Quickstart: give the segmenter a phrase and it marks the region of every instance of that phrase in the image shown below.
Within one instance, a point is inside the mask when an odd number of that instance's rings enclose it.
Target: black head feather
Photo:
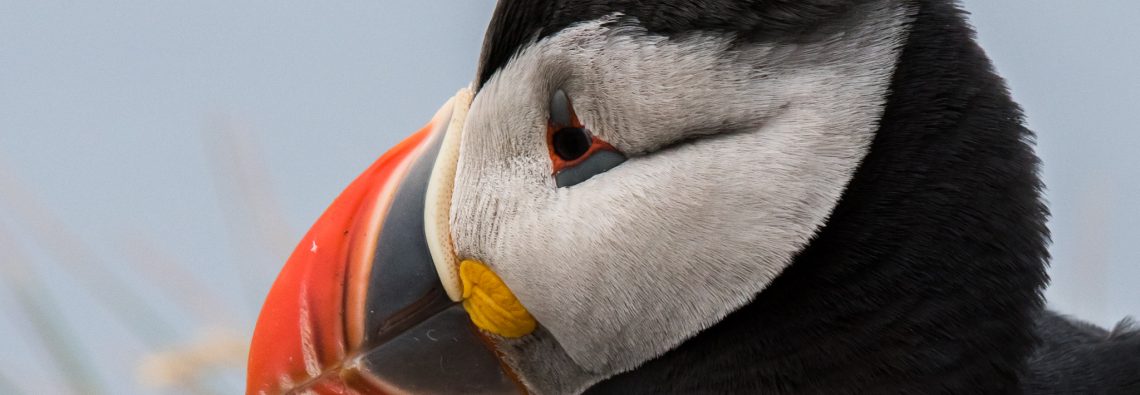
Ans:
[[[789,39],[814,31],[832,19],[842,15],[865,0],[658,0],[503,0],[498,3],[487,31],[477,74],[477,87],[481,87],[523,47],[534,40],[550,36],[573,24],[615,14],[634,19],[650,33],[666,36],[674,36],[696,31],[735,33],[739,39],[753,41],[778,38]]]

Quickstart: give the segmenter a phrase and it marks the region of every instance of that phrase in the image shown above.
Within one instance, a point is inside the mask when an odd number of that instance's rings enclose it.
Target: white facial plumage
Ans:
[[[459,257],[479,259],[494,269],[540,323],[540,330],[525,338],[497,342],[525,383],[537,392],[577,392],[602,379],[633,368],[668,351],[750,301],[778,275],[824,223],[866,152],[877,128],[898,54],[904,41],[910,9],[900,1],[886,0],[859,5],[836,31],[793,42],[740,43],[732,34],[701,32],[666,37],[650,34],[633,19],[617,15],[577,24],[526,46],[482,87],[471,106],[463,131],[450,215],[452,234]],[[630,157],[628,161],[577,185],[561,188],[555,185],[546,137],[550,97],[558,89],[566,92],[585,127]]]

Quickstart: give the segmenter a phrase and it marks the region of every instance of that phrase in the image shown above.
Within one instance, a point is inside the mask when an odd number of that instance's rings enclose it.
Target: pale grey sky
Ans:
[[[205,327],[231,328],[246,336],[267,286],[294,243],[345,184],[394,143],[426,122],[438,105],[470,80],[493,1],[343,1],[337,3],[127,0],[98,2],[0,0],[0,231],[4,276],[13,277],[10,261],[24,254],[59,307],[81,357],[96,362],[97,382],[111,393],[149,392],[136,381],[136,368],[148,348],[98,297],[129,305],[140,302],[158,311],[158,318],[138,318],[154,343],[188,344],[203,336]],[[1132,118],[1140,112],[1139,4],[1130,0],[1079,2],[1052,0],[968,0],[981,41],[1027,111],[1031,127],[1038,132],[1054,219],[1054,283],[1047,295],[1055,308],[1106,325],[1128,314],[1140,315],[1140,232],[1133,224],[1140,223],[1140,136]],[[66,391],[15,292],[0,293],[0,373],[31,388]],[[231,393],[240,385],[241,376],[233,373],[209,384]],[[200,288],[218,301],[197,294],[188,305],[179,296]],[[130,307],[126,314],[139,314],[144,308]],[[58,244],[41,243],[46,234]]]

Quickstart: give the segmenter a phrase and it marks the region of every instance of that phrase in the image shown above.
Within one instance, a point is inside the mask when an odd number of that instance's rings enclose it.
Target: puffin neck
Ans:
[[[954,1],[920,0],[908,42],[902,53],[881,124],[869,152],[825,226],[792,264],[748,305],[668,353],[634,370],[600,382],[589,393],[690,391],[780,393],[950,392],[1016,392],[1035,338],[1032,323],[1041,310],[1047,252],[1046,209],[1041,200],[1038,161],[1031,147],[1032,133],[1023,127],[1021,112],[973,38],[973,33]]]

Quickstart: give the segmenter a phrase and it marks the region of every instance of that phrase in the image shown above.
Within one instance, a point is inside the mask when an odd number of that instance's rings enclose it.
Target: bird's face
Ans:
[[[855,2],[827,27],[788,39],[743,40],[735,33],[704,30],[666,36],[646,29],[636,17],[617,12],[579,22],[525,44],[473,91],[462,92],[439,113],[428,129],[383,158],[345,192],[303,240],[272,291],[260,318],[251,356],[249,391],[279,391],[290,388],[363,388],[411,392],[498,391],[524,388],[539,392],[576,392],[663,354],[751,300],[785,268],[825,222],[871,143],[905,34],[908,9],[900,1]],[[337,250],[320,258],[320,247]]]

